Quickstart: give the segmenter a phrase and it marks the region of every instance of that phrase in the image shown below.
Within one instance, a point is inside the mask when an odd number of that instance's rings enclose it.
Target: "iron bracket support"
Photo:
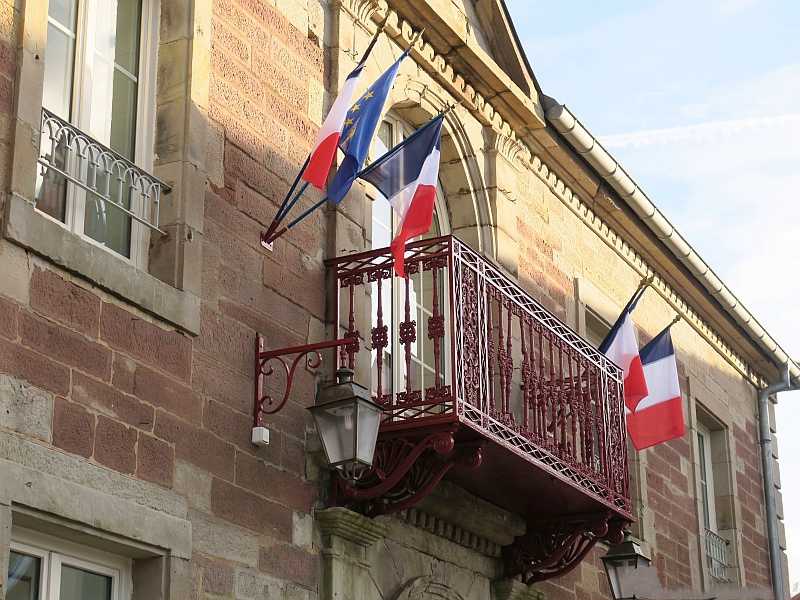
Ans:
[[[542,581],[567,574],[581,562],[598,541],[604,539],[613,544],[622,542],[622,529],[626,522],[614,519],[610,511],[597,513],[581,514],[568,517],[529,523],[526,534],[516,538],[512,544],[504,549],[504,563],[505,577],[510,579],[520,574],[523,582],[529,586]]]
[[[357,342],[356,338],[349,337],[323,342],[268,351],[264,351],[265,337],[257,333],[256,338],[255,367],[255,387],[253,417],[253,428],[262,427],[263,416],[274,414],[281,410],[288,400],[292,385],[296,368],[302,359],[307,356],[306,365],[313,369],[318,368],[322,363],[322,356],[320,350],[339,347],[344,348],[353,345]],[[275,404],[273,398],[268,394],[264,394],[264,379],[274,374],[274,369],[270,361],[278,362],[286,376],[286,388],[282,398],[274,408],[265,409]],[[292,355],[296,355],[290,362],[286,358]]]

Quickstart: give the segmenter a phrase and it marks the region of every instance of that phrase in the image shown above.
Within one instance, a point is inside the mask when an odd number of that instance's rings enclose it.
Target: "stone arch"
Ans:
[[[441,163],[439,175],[447,206],[452,232],[472,247],[491,258],[496,256],[496,245],[493,234],[493,220],[486,192],[486,187],[476,154],[467,131],[458,115],[459,109],[446,113],[441,148]],[[448,98],[438,93],[429,86],[414,78],[400,76],[390,97],[391,109],[415,127],[421,126],[433,116],[445,108]]]
[[[410,580],[402,587],[394,597],[393,600],[464,600],[463,596],[452,588],[444,579],[432,576],[425,576]]]

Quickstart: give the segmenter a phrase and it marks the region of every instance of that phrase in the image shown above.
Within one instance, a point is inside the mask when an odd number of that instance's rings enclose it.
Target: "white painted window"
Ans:
[[[584,316],[585,322],[585,338],[591,345],[597,348],[602,344],[612,327],[606,320],[590,308],[586,307]]]
[[[706,529],[716,533],[717,527],[713,474],[711,458],[711,433],[706,427],[698,422],[697,427],[698,456],[700,487],[700,498],[702,506],[704,525]]]
[[[411,343],[411,373],[404,373],[404,358],[397,356],[397,362],[393,363],[394,348],[402,348],[399,339],[399,323],[405,320],[404,307],[405,287],[402,281],[394,280],[393,286],[382,286],[383,320],[387,321],[387,311],[391,306],[388,345],[384,349],[382,382],[384,387],[383,392],[406,390],[406,378],[411,377],[411,388],[415,390],[437,387],[444,383],[449,347],[444,343],[440,361],[440,381],[436,383],[433,344],[426,335],[420,335],[418,330],[417,340]],[[372,248],[388,248],[399,224],[397,215],[385,197],[378,192],[372,207]],[[410,311],[412,320],[416,320],[418,327],[432,316],[432,274],[428,271],[409,274]],[[377,159],[412,133],[413,129],[406,122],[390,113],[379,126],[373,149],[373,159]],[[449,234],[450,230],[442,187],[438,184],[431,230],[419,239],[427,239]],[[440,279],[439,290],[440,308],[447,306],[444,284]],[[372,302],[372,324],[377,323],[377,302]],[[373,358],[373,387],[377,381],[376,363]],[[372,296],[377,297],[377,283],[372,283]],[[386,389],[386,382],[390,382],[391,390]]]
[[[725,455],[724,449],[725,429],[710,429],[698,420],[696,427],[697,449],[698,480],[702,527],[708,571],[713,580],[720,582],[729,582],[730,556],[728,551],[729,541],[722,534],[730,536],[732,527],[728,527],[728,532],[719,530],[720,520],[717,513],[717,494],[721,493],[723,497],[729,494],[729,489],[715,489],[715,456]],[[730,511],[726,510],[724,497],[722,503],[722,522],[726,521],[725,514]],[[717,464],[716,469],[728,468],[727,464]]]
[[[26,529],[13,529],[6,594],[7,600],[130,600],[132,591],[132,560]]]
[[[70,124],[78,134],[85,134],[146,171],[152,170],[154,117],[156,40],[158,11],[157,0],[49,0],[43,100],[43,108]],[[66,137],[54,144],[43,129],[40,153],[46,161],[58,168],[41,167],[37,173],[36,208],[65,225],[68,229],[140,266],[146,263],[147,229],[116,206],[137,213],[144,212],[145,199],[129,185],[119,183],[119,179],[104,172],[104,166],[91,166],[91,160],[80,161],[74,152],[68,151]],[[109,200],[105,201],[65,178],[59,169],[92,188],[108,191]]]

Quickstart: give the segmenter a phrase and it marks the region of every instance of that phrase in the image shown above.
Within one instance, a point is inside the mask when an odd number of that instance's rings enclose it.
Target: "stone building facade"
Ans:
[[[591,549],[566,572],[527,587],[504,568],[511,547],[533,529],[535,519],[476,494],[454,470],[419,503],[376,519],[331,503],[331,482],[308,408],[334,367],[298,368],[286,406],[264,419],[270,444],[252,444],[256,334],[273,350],[328,340],[347,332],[347,321],[335,313],[336,283],[329,260],[380,247],[381,225],[393,226],[373,188],[358,182],[342,204],[317,210],[267,248],[258,241],[290,187],[338,90],[384,18],[387,25],[364,69],[359,93],[401,54],[423,28],[390,93],[380,139],[388,148],[452,103],[444,128],[437,214],[438,234],[454,235],[540,307],[595,345],[644,276],[655,276],[635,315],[641,346],[679,314],[674,330],[688,436],[629,456],[633,533],[652,559],[658,586],[709,592],[715,585],[770,590],[772,582],[759,432],[758,390],[778,380],[786,355],[568,110],[541,93],[501,0],[330,0],[74,0],[0,0],[0,162],[2,234],[0,241],[0,598],[31,598],[37,576],[43,589],[113,589],[112,599],[393,599],[610,598],[600,558],[607,551],[603,533],[586,535]],[[93,192],[116,177],[63,154],[70,136],[84,133],[111,147],[141,168],[103,201]],[[370,381],[376,292],[363,289],[354,316],[364,350],[356,356],[356,380]],[[322,199],[324,193],[309,188],[294,210],[297,214]],[[162,182],[157,222],[152,207],[152,176]],[[543,489],[536,501],[552,514],[557,495]],[[520,364],[507,377],[520,403]],[[426,373],[437,367],[427,357],[415,367]],[[387,376],[400,388],[404,380],[389,367]],[[140,219],[130,219],[111,203],[126,207]],[[521,334],[509,326],[507,343]]]

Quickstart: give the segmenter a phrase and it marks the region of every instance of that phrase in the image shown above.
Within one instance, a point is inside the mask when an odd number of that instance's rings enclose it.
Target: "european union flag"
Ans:
[[[401,62],[409,54],[408,49],[400,57],[353,105],[348,112],[342,132],[339,145],[345,156],[335,175],[328,192],[328,198],[337,204],[344,198],[362,167],[379,122],[386,99],[395,79]]]

